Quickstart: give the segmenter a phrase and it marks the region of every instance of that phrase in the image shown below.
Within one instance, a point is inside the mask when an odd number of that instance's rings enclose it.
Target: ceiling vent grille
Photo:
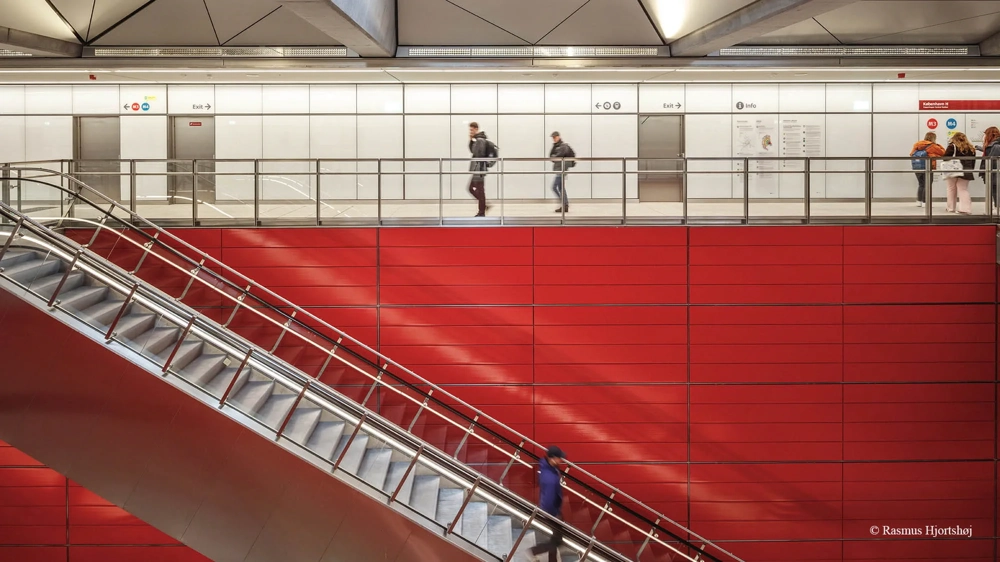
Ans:
[[[956,57],[979,56],[980,52],[978,46],[772,46],[748,46],[744,47],[732,47],[721,49],[716,56],[735,57],[810,57],[814,56],[835,57]]]
[[[529,46],[495,47],[473,47],[423,46],[421,47],[400,47],[397,51],[397,57],[422,58],[568,58],[629,57],[647,57],[670,56],[667,47],[593,46],[569,47],[533,47]]]
[[[21,57],[31,57],[33,54],[25,52],[14,50],[0,48],[0,58]]]
[[[100,58],[141,58],[160,57],[183,58],[345,58],[353,55],[346,47],[93,47],[84,52],[84,56]]]

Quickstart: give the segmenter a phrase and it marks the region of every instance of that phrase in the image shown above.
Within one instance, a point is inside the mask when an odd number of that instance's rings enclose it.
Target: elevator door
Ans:
[[[75,121],[75,170],[79,180],[118,202],[122,200],[122,182],[120,158],[120,117],[78,117]]]
[[[681,201],[683,194],[683,179],[681,173],[653,173],[665,171],[683,171],[683,164],[679,159],[684,157],[684,133],[682,116],[655,116],[639,115],[639,195],[640,201],[661,202]]]
[[[176,174],[171,176],[169,198],[170,202],[176,204],[191,204],[193,183],[197,180],[197,197],[200,201],[214,204],[216,200],[215,153],[215,126],[213,117],[173,117],[171,129],[171,145],[169,170]]]

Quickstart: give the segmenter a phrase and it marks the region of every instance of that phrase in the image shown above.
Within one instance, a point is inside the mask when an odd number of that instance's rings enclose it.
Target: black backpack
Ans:
[[[488,158],[495,159],[499,157],[499,148],[496,144],[489,140],[485,138],[486,146],[486,153],[485,157]],[[496,165],[497,161],[493,160],[486,163],[486,167],[491,168]]]
[[[567,152],[566,153],[565,158],[575,158],[576,154],[572,147],[566,142],[566,148]],[[566,162],[566,167],[569,168],[575,167],[577,163],[575,160]]]

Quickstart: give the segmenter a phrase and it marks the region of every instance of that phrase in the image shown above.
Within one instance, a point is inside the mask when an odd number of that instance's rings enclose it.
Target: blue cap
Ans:
[[[565,455],[563,451],[559,447],[555,446],[552,446],[547,449],[546,456],[550,458],[556,458],[565,459]]]

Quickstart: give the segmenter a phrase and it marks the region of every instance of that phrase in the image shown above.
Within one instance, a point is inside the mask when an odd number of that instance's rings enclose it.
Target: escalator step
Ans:
[[[258,409],[256,418],[272,429],[277,430],[288,414],[298,395],[292,394],[272,393],[267,399],[265,403]]]
[[[435,475],[419,475],[415,477],[412,492],[408,505],[418,512],[429,518],[436,518],[439,496],[440,481],[442,477]]]
[[[438,496],[437,511],[435,519],[438,523],[447,526],[453,521],[459,510],[464,500],[463,490],[456,488],[443,488],[439,490]],[[461,522],[459,522],[455,529],[461,529]]]
[[[243,385],[239,392],[234,393],[230,401],[246,414],[256,414],[268,399],[270,397],[275,385],[274,381],[266,380],[268,381],[249,381]]]
[[[106,299],[109,289],[104,286],[97,286],[85,285],[69,291],[65,291],[58,299],[60,304],[64,309],[74,311],[80,311],[96,305]]]
[[[461,527],[459,534],[485,550],[488,545],[488,535],[487,531],[488,517],[488,506],[485,502],[470,501],[462,515]]]
[[[158,354],[175,342],[180,332],[180,328],[162,327],[160,328],[154,328],[144,333],[132,341],[136,349],[140,350],[143,355],[150,356],[154,356]]]
[[[284,437],[296,443],[305,444],[319,422],[322,412],[320,408],[305,408],[300,406],[293,414],[284,432]]]
[[[383,490],[390,494],[394,493],[410,464],[409,460],[391,463]],[[397,497],[397,500],[409,506],[412,493],[415,476],[414,469],[410,473],[407,478]]]
[[[307,447],[321,457],[331,461],[335,460],[334,453],[338,446],[346,426],[345,422],[341,421],[320,421],[316,426],[311,435],[306,445]]]
[[[381,490],[386,482],[393,450],[386,448],[371,448],[366,450],[358,473],[362,480]]]
[[[5,268],[4,275],[23,284],[30,283],[36,280],[56,273],[60,271],[63,265],[61,261],[50,258],[46,260],[39,259],[24,261]]]
[[[230,382],[231,375],[225,378],[222,382],[219,375],[225,370],[225,355],[213,354],[201,354],[184,366],[179,371],[184,378],[196,385],[204,388],[210,392],[213,396],[220,397]],[[235,374],[236,369],[232,368],[232,374]],[[186,343],[180,347],[185,348]],[[176,363],[179,358],[174,358]]]
[[[506,556],[510,551],[513,545],[512,534],[512,522],[510,517],[505,515],[490,515],[488,522],[488,535],[487,548],[493,554],[502,558]]]
[[[58,272],[35,280],[29,284],[29,288],[41,295],[47,298],[53,294],[64,276],[66,280],[60,290],[60,295],[66,292],[77,288],[83,285],[88,277],[81,271],[77,270],[66,275],[62,272]]]
[[[351,474],[358,475],[369,438],[366,434],[359,432],[354,439],[341,462],[340,467]],[[353,432],[353,428],[350,433],[343,435],[333,456],[335,461],[344,449]]]

